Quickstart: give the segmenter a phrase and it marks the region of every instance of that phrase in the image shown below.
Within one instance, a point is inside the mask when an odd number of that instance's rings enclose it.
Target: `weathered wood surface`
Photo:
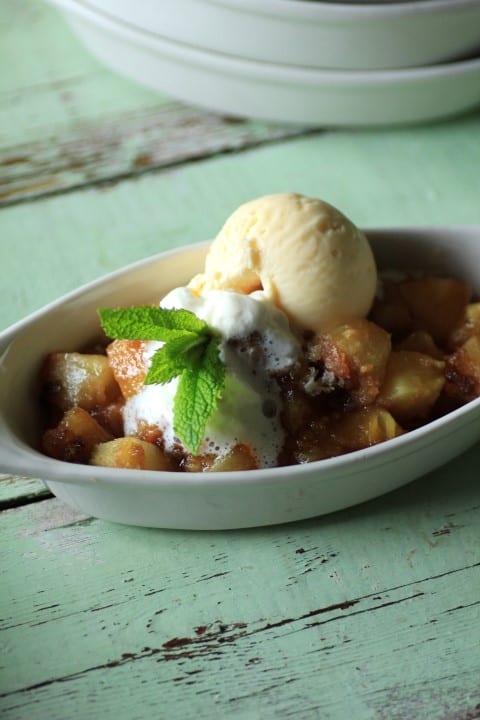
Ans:
[[[3,718],[138,718],[350,718],[450,720],[472,720],[479,716],[480,578],[480,498],[476,470],[480,457],[479,446],[453,468],[448,467],[383,498],[330,517],[276,528],[220,533],[165,532],[118,526],[77,516],[54,499],[1,513],[0,551],[2,558],[2,659],[0,709]]]
[[[141,175],[155,169],[224,152],[245,148],[301,133],[301,129],[277,126],[255,121],[240,121],[197,110],[137,86],[102,68],[80,45],[57,11],[39,0],[32,2],[5,0],[1,19],[0,68],[14,68],[15,72],[2,72],[0,76],[0,127],[10,127],[0,146],[0,206],[91,185],[115,182],[123,178]],[[108,81],[109,93],[102,91]]]
[[[59,720],[98,717],[132,720],[204,718],[330,720],[470,720],[480,717],[480,449],[479,445],[449,465],[395,493],[337,515],[283,527],[224,533],[165,532],[117,526],[83,516],[52,498],[40,479],[0,477],[0,716],[9,720]],[[480,112],[437,125],[388,130],[309,132],[217,117],[154,94],[106,70],[84,51],[58,13],[39,0],[2,0],[0,14],[0,329],[84,282],[155,252],[212,237],[231,211],[243,201],[268,192],[292,190],[320,196],[341,207],[361,226],[479,222]]]

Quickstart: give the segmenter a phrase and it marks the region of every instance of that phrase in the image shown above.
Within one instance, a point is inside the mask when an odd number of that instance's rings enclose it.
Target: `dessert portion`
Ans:
[[[408,277],[393,273],[378,274],[368,239],[346,216],[323,201],[287,193],[262,197],[239,207],[229,218],[210,247],[203,272],[192,279],[187,287],[174,288],[156,307],[105,309],[99,315],[109,341],[85,352],[51,352],[40,373],[46,426],[40,443],[45,454],[66,461],[140,469],[194,471],[246,470],[322,460],[389,440],[446,413],[480,395],[480,303],[472,302],[472,290],[460,280],[447,277]]]

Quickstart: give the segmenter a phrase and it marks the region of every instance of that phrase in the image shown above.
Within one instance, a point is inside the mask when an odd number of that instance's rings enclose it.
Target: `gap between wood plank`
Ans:
[[[51,499],[55,497],[46,487],[45,490],[34,494],[20,496],[2,500],[0,500],[0,512],[7,510],[14,509]]]

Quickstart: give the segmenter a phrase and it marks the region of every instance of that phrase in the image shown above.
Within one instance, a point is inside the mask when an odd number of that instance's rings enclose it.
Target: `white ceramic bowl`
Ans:
[[[480,3],[476,0],[414,0],[399,2],[354,3],[310,2],[302,0],[160,0],[61,0],[60,5],[71,9],[75,5],[90,9],[144,32],[194,47],[241,58],[278,64],[331,69],[385,69],[427,65],[467,56],[480,51]]]
[[[54,0],[64,8],[74,28],[85,43],[103,62],[130,78],[182,100],[214,111],[236,116],[313,126],[352,126],[393,125],[438,119],[465,111],[480,104],[480,58],[418,69],[363,71],[319,70],[244,60],[187,46],[136,30],[69,0]]]
[[[162,528],[219,529],[266,525],[313,517],[359,503],[392,490],[452,459],[480,438],[480,398],[454,412],[419,429],[379,445],[339,457],[303,465],[245,472],[189,473],[126,470],[70,464],[48,458],[37,451],[39,420],[36,407],[38,369],[45,355],[52,350],[74,350],[84,345],[98,334],[97,307],[139,304],[157,300],[174,286],[184,284],[203,267],[206,245],[198,245],[151,258],[86,286],[27,318],[0,335],[0,471],[43,478],[57,496],[88,514],[117,522]],[[367,230],[379,266],[445,272],[470,282],[473,287],[480,288],[480,226],[431,229]]]

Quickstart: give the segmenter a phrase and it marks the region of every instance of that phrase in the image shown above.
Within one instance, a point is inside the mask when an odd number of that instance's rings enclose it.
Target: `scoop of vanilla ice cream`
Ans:
[[[206,259],[204,273],[193,278],[189,286],[197,294],[214,289],[230,290],[247,294],[262,289],[266,298],[283,310],[292,322],[300,328],[321,332],[331,324],[350,318],[367,316],[372,304],[377,284],[377,273],[372,251],[364,233],[336,208],[320,200],[292,193],[283,193],[261,197],[239,207],[228,219],[212,244]]]

